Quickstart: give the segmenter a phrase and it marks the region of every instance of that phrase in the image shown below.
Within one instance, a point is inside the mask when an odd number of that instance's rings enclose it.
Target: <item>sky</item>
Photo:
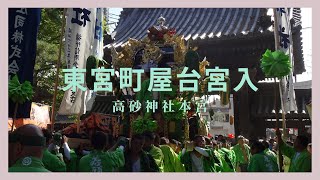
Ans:
[[[110,8],[109,10],[109,14],[115,14],[115,15],[112,15],[111,15],[112,19],[110,19],[112,21],[118,22],[117,21],[116,19],[113,19],[114,18],[118,16],[114,16],[116,15],[120,15],[120,14],[122,10],[122,8]],[[113,32],[114,28],[115,30],[115,25],[110,25],[109,28],[110,28],[110,32]]]
[[[306,72],[300,75],[297,75],[297,82],[306,81],[313,79],[312,78],[312,8],[301,8],[302,24],[302,38],[303,48],[304,60]],[[117,21],[116,19],[112,19],[114,18],[121,13],[122,9],[123,8],[110,8],[109,11],[110,14],[116,14],[110,16],[112,17],[111,21]],[[110,25],[110,29],[111,33],[115,28],[115,25]]]
[[[303,8],[301,9],[302,17],[302,37],[304,60],[306,71],[306,72],[301,75],[298,75],[297,77],[297,81],[304,81],[311,80],[312,78],[312,8]]]

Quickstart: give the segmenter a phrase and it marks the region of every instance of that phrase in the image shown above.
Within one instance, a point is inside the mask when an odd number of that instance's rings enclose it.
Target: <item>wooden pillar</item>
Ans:
[[[251,91],[250,93],[249,91],[248,101],[248,105],[249,103],[248,109],[250,113],[250,123],[249,136],[251,139],[255,139],[258,137],[264,137],[266,136],[265,119],[255,113],[258,112],[259,104],[259,103],[264,102],[260,100],[262,95],[257,92]],[[262,91],[262,89],[259,90]],[[249,86],[248,88],[250,88]]]
[[[240,125],[239,120],[239,103],[240,105],[238,98],[239,100],[239,94],[238,92],[233,94],[234,110],[234,123],[235,137],[239,136],[240,134],[239,123]]]
[[[238,112],[239,116],[239,133],[247,138],[250,136],[250,130],[251,126],[250,119],[249,102],[248,85],[245,83],[241,89],[239,91],[239,114]]]
[[[259,137],[266,137],[266,123],[264,118],[256,117],[252,117],[251,115],[251,124],[252,124],[249,132],[250,134],[250,138],[251,138],[255,139]]]

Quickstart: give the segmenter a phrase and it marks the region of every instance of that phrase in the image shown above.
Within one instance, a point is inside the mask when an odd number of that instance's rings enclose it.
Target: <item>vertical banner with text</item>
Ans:
[[[41,9],[37,8],[9,8],[9,29],[8,40],[9,44],[8,49],[8,57],[9,55],[8,67],[9,73],[8,71],[9,80],[15,75],[17,75],[21,84],[25,81],[29,81],[33,84],[33,77],[37,45],[37,35],[41,17]],[[19,106],[16,118],[30,118],[31,101],[28,101],[23,104],[19,105]],[[9,100],[9,117],[12,117],[14,113],[15,105],[12,101]]]
[[[67,19],[65,31],[65,55],[68,69],[86,69],[86,60],[90,55],[93,42],[93,38],[95,29],[96,13],[96,8],[68,8],[67,11]],[[70,88],[66,90],[58,112],[58,114],[63,115],[68,115],[83,114],[86,112],[85,99],[87,94],[87,90],[84,91],[78,87],[76,89]],[[71,84],[73,81],[71,79]]]
[[[280,80],[279,87],[280,85],[281,100],[283,104],[284,112],[286,113],[289,111],[297,111],[294,88],[293,83],[294,58],[293,55],[293,45],[291,28],[289,12],[290,12],[290,8],[277,8],[275,16],[275,18],[277,18],[279,27],[275,27],[276,31],[277,29],[279,33],[279,49],[289,55],[291,61],[292,69],[292,70],[289,75],[281,79]]]

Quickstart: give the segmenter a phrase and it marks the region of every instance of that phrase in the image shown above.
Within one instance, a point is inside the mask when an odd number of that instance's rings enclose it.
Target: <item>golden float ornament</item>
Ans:
[[[199,64],[199,71],[201,72],[199,72],[202,78],[207,77],[205,75],[206,67],[210,65],[210,63],[206,60],[206,56]]]

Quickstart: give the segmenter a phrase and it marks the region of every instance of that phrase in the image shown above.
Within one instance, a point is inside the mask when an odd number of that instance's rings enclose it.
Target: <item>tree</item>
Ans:
[[[56,66],[58,58],[59,50],[59,44],[61,33],[62,19],[63,13],[63,9],[59,8],[42,8],[42,17],[39,29],[37,45],[36,60],[34,71],[34,80],[33,82],[35,94],[34,93],[33,101],[38,102],[49,105],[52,105],[54,90],[55,79],[56,71]],[[59,72],[59,76],[60,78],[58,87],[57,98],[56,109],[58,109],[62,100],[64,93],[61,89],[63,86],[63,75],[62,70],[66,65],[64,58],[64,51],[62,50],[61,68]]]
[[[63,13],[63,9],[61,8],[43,8],[42,11],[42,17],[38,35],[38,39],[52,44],[59,44],[60,37],[61,33],[62,19]]]
[[[47,43],[47,42],[39,40],[37,43],[37,51],[36,62],[34,72],[34,84],[35,94],[33,100],[36,102],[40,102],[44,104],[49,104],[51,106],[54,92],[54,87],[56,72],[56,62],[58,58],[59,45]],[[57,94],[57,109],[63,97],[64,92],[60,89]],[[60,70],[59,75],[60,79],[58,87],[63,87],[63,77],[62,70]],[[62,59],[62,67],[65,67],[65,63]]]

